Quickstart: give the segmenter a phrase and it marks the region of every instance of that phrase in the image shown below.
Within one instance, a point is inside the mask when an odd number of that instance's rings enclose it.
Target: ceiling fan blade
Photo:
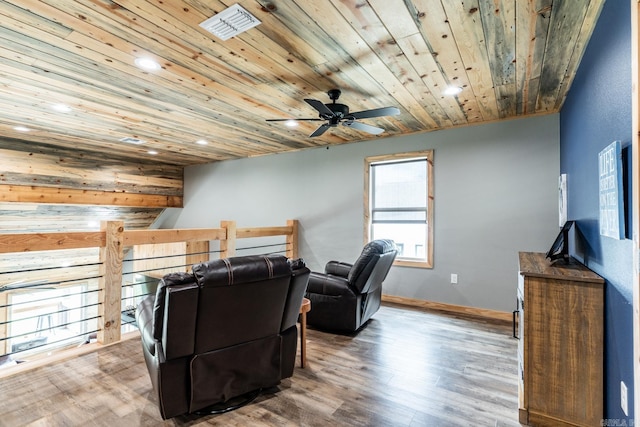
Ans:
[[[287,119],[266,119],[267,122],[278,122],[297,121],[325,121],[324,119],[318,118],[291,118]]]
[[[305,103],[306,102],[315,109],[323,116],[330,117],[334,116],[334,114],[325,104],[318,100],[312,99],[304,99]]]
[[[385,107],[381,108],[361,111],[349,114],[348,117],[352,117],[355,119],[372,118],[377,117],[397,115],[400,114],[400,110],[396,107]]]
[[[353,121],[346,121],[341,123],[344,126],[350,127],[354,129],[370,133],[376,135],[380,134],[385,131],[384,130],[384,129],[365,124],[359,122]]]
[[[325,123],[315,130],[310,136],[311,137],[316,137],[321,135],[327,131],[330,127],[333,127],[329,124],[327,124]]]

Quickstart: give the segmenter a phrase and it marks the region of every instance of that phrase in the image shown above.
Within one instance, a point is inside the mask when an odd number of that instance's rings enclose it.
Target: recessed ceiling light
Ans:
[[[67,113],[72,111],[71,107],[65,104],[57,103],[59,104],[54,104],[50,107],[54,110],[61,113]]]
[[[156,71],[160,69],[161,68],[160,64],[156,61],[150,58],[146,57],[135,58],[135,64],[140,68],[147,71]]]
[[[31,129],[25,126],[15,126],[13,129],[20,132],[29,132]]]
[[[154,150],[150,150],[149,149],[148,154],[153,155],[157,155],[158,153],[158,152]]]
[[[224,41],[260,24],[259,20],[237,3],[201,23],[200,26],[214,35]]]
[[[200,145],[207,145],[208,143],[208,141],[203,139],[199,139],[201,140],[197,140],[196,143]]]
[[[457,86],[449,86],[442,92],[446,95],[456,95],[462,92],[462,88]]]
[[[285,125],[289,127],[296,127],[298,126],[298,122],[297,121],[292,119],[285,122]]]

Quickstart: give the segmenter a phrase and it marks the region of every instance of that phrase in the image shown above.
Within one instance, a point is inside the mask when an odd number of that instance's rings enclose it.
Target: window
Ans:
[[[386,238],[394,240],[399,250],[395,265],[399,265],[429,268],[433,267],[433,150],[365,158],[365,237],[367,241]]]
[[[8,296],[8,324],[7,331],[10,346],[6,346],[4,353],[17,353],[34,349],[29,354],[34,354],[49,351],[54,347],[61,347],[76,346],[87,339],[88,333],[97,331],[98,299],[97,280],[91,285],[87,282],[61,287],[50,287],[34,288],[30,291],[23,290],[11,292]]]

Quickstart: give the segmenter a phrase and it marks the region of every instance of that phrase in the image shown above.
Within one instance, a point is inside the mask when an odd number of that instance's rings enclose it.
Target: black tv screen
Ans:
[[[569,231],[573,225],[575,221],[566,221],[558,235],[546,255],[552,262],[561,259],[568,262],[570,257],[569,254]]]

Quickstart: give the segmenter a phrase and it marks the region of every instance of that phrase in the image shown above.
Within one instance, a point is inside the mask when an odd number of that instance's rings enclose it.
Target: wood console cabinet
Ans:
[[[519,381],[519,423],[537,426],[600,426],[603,416],[603,354],[604,280],[586,267],[573,259],[568,263],[561,261],[551,264],[542,253],[520,252],[519,257],[519,279],[517,295],[517,313]]]

